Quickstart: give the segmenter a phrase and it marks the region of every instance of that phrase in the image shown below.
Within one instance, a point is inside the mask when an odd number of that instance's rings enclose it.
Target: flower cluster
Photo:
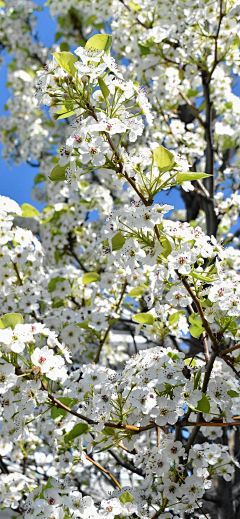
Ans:
[[[240,264],[239,233],[230,234],[239,214],[239,101],[233,90],[233,81],[239,73],[239,2],[232,0],[205,2],[147,0],[130,2],[86,2],[49,0],[51,15],[58,15],[59,30],[48,61],[48,49],[39,43],[34,28],[34,4],[9,0],[0,11],[3,46],[16,55],[9,66],[8,85],[13,95],[7,102],[8,115],[0,119],[5,158],[16,163],[22,160],[39,167],[32,196],[46,204],[41,215],[29,204],[20,205],[6,197],[0,197],[0,275],[1,289],[0,342],[0,480],[1,505],[24,517],[58,519],[107,517],[111,519],[129,517],[173,519],[210,513],[206,504],[212,500],[222,507],[221,486],[234,480],[238,434],[232,426],[240,424],[239,364],[240,312],[239,268]],[[186,209],[178,211],[174,196],[180,190]],[[109,21],[112,35],[103,33],[104,21]],[[110,56],[112,40],[116,59]]]

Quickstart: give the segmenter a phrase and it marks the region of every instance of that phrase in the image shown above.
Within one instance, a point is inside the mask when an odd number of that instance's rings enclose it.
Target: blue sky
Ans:
[[[43,208],[42,204],[31,200],[31,189],[33,185],[34,176],[37,174],[38,170],[22,162],[20,166],[13,166],[9,168],[4,160],[0,156],[0,186],[1,184],[0,194],[7,196],[15,200],[20,204],[26,202],[31,203],[40,210]],[[45,0],[35,0],[36,4],[44,9],[36,13],[37,21],[37,31],[39,38],[45,45],[49,46],[53,44],[57,24],[56,20],[51,18],[47,7],[44,7]],[[171,204],[176,208],[183,208],[184,205],[178,192],[174,190],[169,193],[166,191],[158,194],[156,198],[156,202],[161,202]],[[0,115],[6,115],[3,108],[9,96],[9,90],[4,86],[1,89]],[[3,53],[6,63],[0,71],[0,80],[1,86],[6,84],[7,70],[7,64],[12,59]],[[240,84],[238,83],[234,90],[234,94],[240,94]],[[2,146],[0,143],[0,153],[2,150]]]
[[[15,200],[20,204],[26,202],[31,203],[41,211],[43,205],[31,200],[31,189],[33,185],[34,178],[38,171],[37,168],[34,168],[22,162],[20,166],[13,166],[9,168],[4,160],[0,156],[0,194],[11,198]],[[37,30],[40,40],[47,46],[53,45],[57,22],[50,17],[48,8],[46,6],[43,11],[36,11],[37,23]],[[11,58],[7,57],[6,53],[3,53],[5,64],[0,71],[0,75],[1,91],[0,115],[6,115],[3,108],[9,96],[9,91],[5,86],[7,79],[7,63],[10,63]],[[35,0],[35,3],[41,7],[44,7],[45,0]],[[0,149],[2,153],[2,145],[0,145]]]

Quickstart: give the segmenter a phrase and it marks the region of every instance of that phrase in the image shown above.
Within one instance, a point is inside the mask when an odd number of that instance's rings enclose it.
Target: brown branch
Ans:
[[[98,350],[95,358],[93,364],[99,363],[98,362],[100,357],[101,351],[109,332],[111,328],[112,324],[110,324],[107,329],[102,340],[100,342]],[[118,312],[119,309],[125,292],[127,284],[127,280],[125,279],[120,296],[120,297],[115,309],[115,312]]]
[[[92,463],[92,464],[98,468],[104,473],[108,475],[117,487],[121,490],[121,486],[112,474],[98,463],[98,462],[95,461],[86,454],[85,455],[86,459]]]
[[[232,347],[227,349],[220,353],[220,356],[223,357],[227,354],[235,350],[240,348],[240,343]]]
[[[155,422],[153,422],[145,426],[139,427],[138,427],[131,425],[119,423],[110,422],[106,422],[103,424],[107,427],[111,427],[116,429],[133,431],[131,432],[135,433],[139,433],[153,428],[157,426]],[[48,392],[48,397],[53,403],[57,408],[60,408],[65,410],[71,414],[77,417],[86,422],[90,425],[97,425],[99,422],[93,420],[75,411],[64,404],[49,393]],[[161,427],[161,429],[165,431],[163,432],[168,432],[165,427]]]
[[[75,251],[74,250],[74,240],[71,231],[68,234],[68,241],[69,245],[70,246],[66,247],[66,251],[70,253],[71,256],[75,259],[82,270],[86,273],[90,272],[89,271],[84,265],[78,257]]]
[[[135,18],[138,24],[140,24],[143,28],[148,29],[152,28],[152,24],[149,26],[148,27],[145,23],[141,22],[137,16],[136,18]],[[120,1],[129,12],[132,13],[132,12],[129,6],[125,4],[124,0],[120,0]]]
[[[207,368],[205,373],[203,382],[201,391],[205,394],[207,390],[211,374],[213,368],[214,362],[218,354],[218,350],[213,350],[210,359],[207,365]],[[186,452],[190,452],[189,451],[198,433],[201,426],[202,425],[198,425],[201,423],[202,414],[200,411],[197,416],[197,422],[191,424],[195,425],[195,426],[189,438],[185,447]]]
[[[203,326],[205,329],[212,343],[212,348],[213,350],[218,352],[219,350],[219,345],[218,341],[216,337],[213,333],[210,327],[208,322],[205,318],[204,312],[199,299],[198,298],[194,293],[192,289],[185,278],[179,274],[177,270],[176,271],[176,272],[179,278],[189,294],[194,302],[197,308],[202,321]]]
[[[130,449],[127,449],[124,445],[119,442],[116,444],[125,451],[130,454],[134,454],[133,455],[137,454],[138,451],[137,450],[135,446],[134,449],[131,451],[128,450]]]
[[[108,450],[108,451],[118,464],[128,470],[139,475],[140,476],[145,477],[145,474],[143,470],[136,467],[132,464],[128,462],[123,460],[120,456],[111,449]]]
[[[20,276],[17,265],[16,263],[12,262],[14,270],[16,274],[19,284],[19,285],[23,286],[23,282]]]
[[[197,426],[199,429],[201,426],[214,427],[224,427],[236,425],[240,425],[240,422],[226,422],[228,423],[222,422],[183,422],[182,425],[185,426]]]
[[[214,59],[211,71],[209,72],[208,81],[209,82],[210,82],[212,75],[215,69],[219,62],[218,57],[218,51],[217,46],[218,42],[218,38],[220,31],[221,23],[224,16],[223,9],[223,0],[220,0],[220,6],[219,21],[217,31],[215,36],[214,37],[215,41],[214,50]]]
[[[180,95],[189,107],[195,116],[196,118],[200,123],[202,127],[205,127],[205,123],[204,122],[199,114],[199,113],[196,107],[191,101],[184,93],[180,92]]]

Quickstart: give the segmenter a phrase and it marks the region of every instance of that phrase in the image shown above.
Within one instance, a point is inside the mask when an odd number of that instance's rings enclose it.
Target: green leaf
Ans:
[[[72,53],[63,51],[63,52],[58,53],[56,52],[52,53],[52,54],[56,59],[59,65],[68,73],[73,75],[74,76],[76,72],[76,70],[74,66],[74,64],[77,60],[77,59]]]
[[[175,162],[175,158],[173,154],[167,149],[162,146],[159,146],[154,149],[153,153],[154,161],[160,172],[163,173],[168,171],[171,170]]]
[[[159,255],[162,256],[165,258],[167,258],[170,253],[172,252],[172,248],[170,243],[166,236],[161,235],[159,240],[161,244],[164,249],[164,251]]]
[[[85,46],[85,49],[98,50],[103,50],[107,53],[109,53],[111,48],[112,42],[112,37],[111,35],[103,34],[96,34],[88,40]]]
[[[87,26],[92,25],[97,19],[96,15],[92,14],[94,15],[91,15],[86,19],[84,23],[86,27]]]
[[[179,359],[178,360],[181,358],[175,353],[170,351],[170,352],[167,353],[168,356],[173,360]]]
[[[188,97],[188,98],[197,96],[198,94],[198,90],[196,89],[189,89],[187,92],[186,96]]]
[[[100,279],[100,275],[96,272],[88,272],[83,275],[82,282],[83,284],[87,284],[101,280]]]
[[[149,46],[146,45],[141,43],[138,43],[138,46],[140,50],[141,56],[142,56],[146,55],[151,54],[151,50],[150,50]]]
[[[239,397],[239,393],[233,390],[229,390],[228,392],[227,390],[227,394],[232,398]]]
[[[23,324],[23,318],[21,314],[15,313],[10,313],[2,316],[0,320],[0,329],[11,327],[13,330],[17,324]]]
[[[207,283],[211,283],[216,279],[213,277],[205,276],[205,275],[197,273],[199,272],[192,271],[189,275],[194,278],[202,281]]]
[[[176,312],[170,315],[168,320],[170,325],[171,325],[178,321],[179,320],[179,316],[180,312]]]
[[[84,423],[79,423],[75,425],[72,430],[65,434],[64,438],[64,442],[67,443],[72,440],[79,436],[80,436],[85,433],[88,429],[88,424]]]
[[[235,35],[233,46],[232,44],[231,49],[236,50],[234,49],[239,49],[240,42],[240,38],[238,34],[236,34],[236,37]]]
[[[68,110],[64,104],[59,111],[58,111],[54,114],[54,118],[55,120],[59,120],[64,119],[70,117],[75,114],[75,111],[73,110]]]
[[[101,77],[98,77],[98,80],[99,86],[103,95],[105,99],[107,99],[110,93],[110,91],[104,81]]]
[[[126,503],[130,503],[128,502],[132,503],[134,498],[132,494],[128,492],[124,492],[119,498],[119,501],[124,505]]]
[[[124,245],[126,240],[125,239],[121,233],[117,233],[112,239],[112,249],[113,251],[120,250],[123,246]]]
[[[225,150],[233,148],[237,145],[237,139],[232,140],[231,136],[226,136],[226,140],[225,138],[222,148],[224,150]]]
[[[41,183],[41,182],[46,180],[46,179],[45,175],[44,175],[40,173],[36,175],[34,181],[34,183],[35,185]]]
[[[55,40],[53,41],[57,42],[63,35],[63,33],[59,31],[57,31],[55,35]]]
[[[128,296],[131,297],[138,297],[144,294],[145,292],[145,288],[141,287],[135,287],[137,288],[133,288],[129,293]]]
[[[102,430],[101,433],[108,436],[113,436],[115,433],[115,429],[113,427],[109,427],[105,426]]]
[[[190,333],[193,337],[198,338],[200,337],[201,333],[203,333],[204,329],[203,325],[202,327],[202,322],[200,316],[199,318],[198,314],[193,314],[189,316],[189,321],[191,324],[189,328]]]
[[[236,322],[232,319],[225,330],[223,331],[228,331],[235,337],[237,333],[238,329]]]
[[[64,42],[60,43],[60,50],[63,51],[69,51],[70,49],[69,44],[67,42]]]
[[[140,313],[133,316],[132,315],[132,320],[138,323],[143,324],[153,325],[155,319],[153,315],[149,313]]]
[[[209,401],[207,397],[204,393],[202,393],[202,397],[200,401],[198,401],[197,408],[197,410],[203,413],[207,413],[207,415],[210,411],[210,405]]]
[[[201,369],[196,373],[194,373],[194,390],[197,389],[198,389],[199,384],[201,377],[201,373],[202,373]]]
[[[5,0],[0,0],[0,7],[3,7],[3,9],[6,5],[4,1]]]
[[[40,216],[40,214],[38,210],[34,207],[31,205],[27,203],[25,203],[21,205],[22,213],[21,217],[31,217]]]
[[[136,12],[141,10],[141,6],[130,0],[129,2],[128,0],[128,6],[129,6],[131,10]]]
[[[204,173],[192,172],[186,172],[184,173],[178,173],[176,177],[176,181],[180,184],[183,182],[188,181],[192,181],[201,179],[209,177],[210,175]]]
[[[35,78],[36,77],[36,73],[35,71],[30,68],[32,67],[27,66],[26,65],[25,70],[32,78]]]
[[[207,307],[211,307],[213,303],[209,301],[211,300],[202,298],[201,300],[200,298],[200,300],[202,307],[207,308]]]
[[[61,421],[64,416],[69,412],[61,408],[53,407],[51,409],[51,416],[55,422]],[[77,401],[77,399],[72,399],[68,397],[59,397],[58,400],[65,405],[70,408],[72,408],[75,404]]]
[[[65,278],[58,276],[50,280],[50,282],[48,284],[48,290],[51,294],[56,288],[56,286],[58,282],[62,282],[66,279]]]
[[[55,182],[62,181],[66,180],[65,173],[65,171],[69,163],[67,165],[63,167],[59,166],[59,164],[56,165],[51,172],[50,180],[54,181]]]
[[[89,319],[88,321],[84,321],[81,323],[75,323],[77,327],[81,328],[82,329],[86,329],[90,328],[88,327]]]

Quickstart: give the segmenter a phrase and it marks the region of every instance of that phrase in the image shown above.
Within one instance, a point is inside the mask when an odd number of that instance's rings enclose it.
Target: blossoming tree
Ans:
[[[38,168],[32,197],[45,203],[42,214],[26,202],[21,206],[4,196],[0,197],[0,243],[1,308],[0,325],[0,507],[12,517],[53,519],[124,518],[176,519],[186,517],[240,518],[240,396],[239,389],[240,341],[239,230],[235,230],[240,208],[239,183],[240,102],[234,91],[239,73],[240,5],[239,0],[91,0],[49,0],[44,6],[59,20],[54,45],[50,50],[42,45],[34,28],[36,4],[25,0],[1,0],[1,48],[12,56],[8,73],[8,87],[11,92],[6,107],[8,114],[0,119],[4,159],[17,165],[21,160]],[[173,207],[178,191],[186,205],[184,211]],[[165,203],[170,192],[173,205]]]

